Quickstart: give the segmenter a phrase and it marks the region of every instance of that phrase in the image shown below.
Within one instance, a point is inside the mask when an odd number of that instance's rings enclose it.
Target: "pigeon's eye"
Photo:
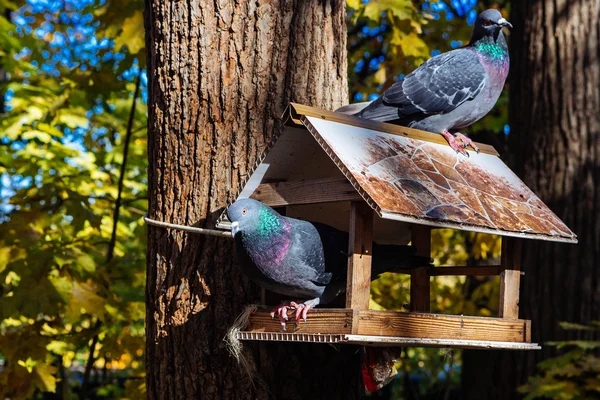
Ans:
[[[246,208],[243,208],[241,212],[242,212],[242,215],[246,215],[248,211]]]
[[[492,22],[490,21],[483,21],[482,25],[486,27],[489,26],[493,25],[492,24]]]

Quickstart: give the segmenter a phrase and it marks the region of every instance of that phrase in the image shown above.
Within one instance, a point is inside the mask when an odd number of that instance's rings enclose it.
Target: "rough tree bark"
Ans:
[[[146,0],[145,21],[147,36],[149,87],[149,216],[154,219],[181,224],[211,227],[248,173],[255,160],[280,127],[280,116],[290,101],[331,109],[347,103],[347,78],[345,1],[323,0],[291,1],[202,1]],[[232,255],[232,241],[150,227],[148,235],[146,302],[147,310],[147,387],[149,399],[170,399],[339,398],[353,398],[361,386],[356,352],[336,352],[328,346],[271,345],[253,347],[263,375],[267,381],[270,393],[261,388],[253,389],[226,349],[223,338],[235,318],[246,305],[258,301],[259,289],[239,274]]]
[[[521,283],[521,317],[532,320],[532,339],[540,343],[574,337],[557,326],[560,321],[588,323],[600,316],[600,271],[596,264],[600,256],[600,26],[600,0],[538,0],[512,2],[511,22],[515,25],[511,38],[510,116],[512,151],[516,157],[515,165],[526,183],[578,236],[579,244],[573,245],[524,240],[522,266],[526,274]],[[463,387],[467,398],[505,399],[516,398],[515,388],[535,371],[536,363],[554,354],[554,348],[546,346],[541,352],[497,353],[487,354],[465,353]]]

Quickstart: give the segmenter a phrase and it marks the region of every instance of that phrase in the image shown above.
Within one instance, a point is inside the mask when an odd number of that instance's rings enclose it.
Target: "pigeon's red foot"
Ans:
[[[456,140],[456,139],[451,133],[446,130],[444,130],[442,134],[447,141],[451,148],[457,152],[462,154],[467,157],[469,157],[468,153],[464,148],[462,143]]]
[[[280,305],[272,309],[270,314],[272,319],[274,319],[276,315],[280,322],[282,330],[286,332],[286,322],[289,320],[287,315],[288,311],[294,309],[293,304],[297,304],[293,302],[292,303],[288,302],[282,302]]]
[[[460,142],[462,142],[464,148],[466,148],[470,145],[479,155],[480,151],[480,150],[474,143],[471,139],[459,132],[458,132],[454,134],[455,138]]]
[[[319,302],[319,298],[314,298],[316,299],[309,300],[302,303],[291,302],[290,304],[295,310],[295,314],[296,324],[299,324],[301,318],[305,323],[307,320],[307,314],[310,309],[315,307]]]

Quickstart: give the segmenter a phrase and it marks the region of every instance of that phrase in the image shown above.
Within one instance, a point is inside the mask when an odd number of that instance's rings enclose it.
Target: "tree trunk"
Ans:
[[[572,338],[574,334],[560,330],[558,323],[562,321],[589,323],[600,315],[600,272],[596,264],[600,256],[600,26],[600,0],[540,1],[512,1],[512,23],[516,26],[511,35],[510,116],[512,151],[525,183],[578,235],[579,244],[575,245],[527,240],[523,243],[522,265],[525,272],[521,285],[520,317],[532,320],[532,340],[541,343]],[[536,363],[554,354],[555,348],[545,346],[541,352],[508,352],[488,354],[465,353],[463,382],[467,398],[507,399],[516,397],[515,388],[535,372]]]
[[[156,220],[210,228],[244,180],[257,157],[281,127],[280,117],[290,101],[331,109],[347,103],[347,78],[345,6],[343,1],[310,0],[304,1],[202,1],[146,0],[145,22],[147,35],[149,90],[149,216]],[[232,322],[245,306],[258,301],[259,289],[245,278],[234,264],[232,241],[149,226],[147,260],[146,319],[147,333],[146,362],[148,399],[166,399],[343,398],[359,396],[360,384],[357,355],[353,348],[337,352],[329,346],[278,344],[252,346],[270,393],[259,387],[255,389],[227,351],[223,339]]]

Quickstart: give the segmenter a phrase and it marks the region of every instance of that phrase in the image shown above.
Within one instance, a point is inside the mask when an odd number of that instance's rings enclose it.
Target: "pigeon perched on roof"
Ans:
[[[337,111],[367,119],[392,122],[397,124],[431,132],[442,134],[454,150],[468,156],[464,149],[470,146],[479,153],[479,150],[470,139],[457,131],[467,127],[484,117],[494,106],[502,91],[509,69],[509,54],[502,27],[513,27],[501,14],[498,10],[490,9],[479,14],[475,22],[471,39],[467,46],[432,57],[411,73],[388,88],[381,97],[370,103],[353,104],[342,108]]]
[[[301,318],[305,320],[308,310],[319,304],[329,303],[345,290],[347,270],[348,233],[324,224],[308,222],[283,216],[261,202],[251,199],[241,199],[232,204],[227,211],[236,245],[236,252],[243,270],[253,281],[265,289],[297,299],[304,302],[283,303],[272,311],[273,318],[277,314],[284,330],[288,309],[296,309],[296,323]],[[382,273],[401,268],[426,265],[430,263],[430,258],[414,256],[414,248],[408,246],[382,245],[373,242],[372,257],[372,279],[376,279]]]

